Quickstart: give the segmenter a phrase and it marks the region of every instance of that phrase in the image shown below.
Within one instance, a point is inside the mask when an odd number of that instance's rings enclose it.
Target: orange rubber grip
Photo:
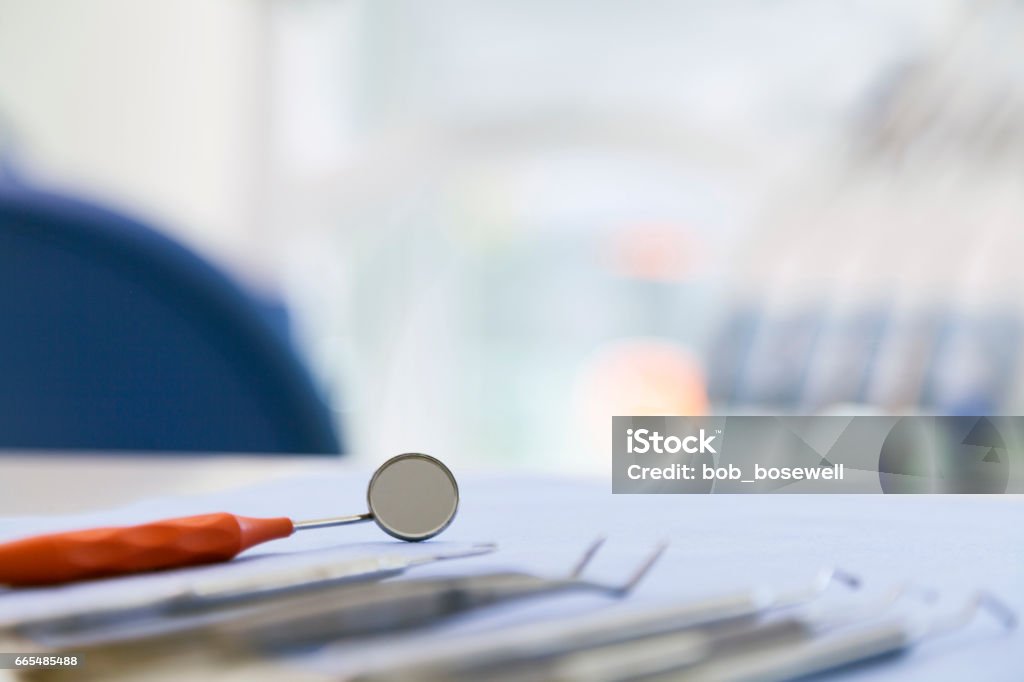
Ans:
[[[274,539],[290,536],[295,529],[291,520],[283,517],[259,519],[224,513],[163,520],[135,526],[102,528],[42,535],[0,544],[0,583],[12,586],[34,586],[226,561],[252,546]]]

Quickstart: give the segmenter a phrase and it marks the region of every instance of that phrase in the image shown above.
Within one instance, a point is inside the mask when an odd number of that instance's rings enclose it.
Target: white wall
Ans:
[[[266,51],[264,47],[266,5],[256,0],[93,0],[89,2],[61,2],[57,0],[0,0],[0,123],[14,139],[20,166],[38,182],[68,186],[137,212],[164,225],[195,246],[238,271],[258,277],[266,264],[266,240],[260,239],[264,174]]]

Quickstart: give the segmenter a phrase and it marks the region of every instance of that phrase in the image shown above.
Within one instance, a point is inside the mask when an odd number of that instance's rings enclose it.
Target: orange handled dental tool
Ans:
[[[407,453],[388,460],[374,473],[367,490],[368,513],[298,522],[285,517],[253,518],[224,513],[217,513],[157,521],[135,526],[100,528],[42,535],[0,544],[0,584],[11,586],[35,586],[226,561],[255,545],[292,535],[295,531],[353,524],[372,520],[389,535],[405,541],[422,541],[437,535],[450,525],[458,506],[458,487],[450,469],[432,457],[417,453]]]

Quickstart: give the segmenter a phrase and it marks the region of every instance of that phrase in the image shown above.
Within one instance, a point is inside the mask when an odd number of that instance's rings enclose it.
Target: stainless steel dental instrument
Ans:
[[[284,603],[291,598],[336,587],[397,577],[410,568],[440,561],[482,555],[495,551],[496,545],[482,544],[449,550],[444,548],[421,556],[381,553],[370,556],[321,559],[313,564],[247,573],[241,576],[221,576],[193,579],[168,594],[142,600],[136,598],[112,605],[107,597],[101,603],[77,601],[73,608],[31,619],[19,618],[0,622],[0,636],[11,636],[49,646],[62,646],[68,642],[88,643],[116,638],[118,633],[169,632],[194,624],[196,617],[214,615],[225,619],[242,609]]]
[[[165,616],[154,621],[151,628],[138,621],[104,627],[83,628],[74,633],[49,630],[47,644],[72,647],[167,641],[180,644],[182,638],[232,647],[271,649],[421,626],[467,611],[495,604],[568,592],[592,592],[618,598],[627,595],[649,571],[665,548],[662,544],[638,566],[630,577],[621,584],[606,584],[583,579],[579,576],[596,549],[593,545],[569,576],[561,578],[545,578],[523,573],[487,573],[462,577],[417,579],[380,583],[341,584],[298,595],[290,594],[262,604],[257,603],[234,609],[198,609],[179,618]],[[45,632],[38,627],[32,631],[38,636]]]
[[[793,589],[776,591],[767,589],[750,590],[638,612],[586,616],[514,628],[476,638],[465,638],[428,656],[409,661],[402,666],[367,672],[360,680],[402,680],[414,674],[418,677],[436,679],[493,677],[504,668],[527,669],[536,674],[536,666],[565,655],[665,634],[684,632],[694,628],[716,624],[751,624],[767,613],[805,605],[819,597],[835,582],[852,589],[861,586],[858,578],[840,569],[821,570],[809,584]]]
[[[672,674],[670,678],[679,682],[782,682],[905,651],[929,639],[951,633],[969,624],[979,611],[984,610],[992,614],[1007,631],[1014,629],[1017,623],[1016,615],[995,596],[983,592],[977,594],[959,611],[948,616],[935,618],[928,621],[906,618],[893,619],[840,634],[792,646],[782,645],[744,655],[724,656],[679,675]]]
[[[903,585],[886,592],[877,599],[838,606],[832,605],[802,613],[791,613],[765,621],[733,620],[604,647],[591,651],[576,652],[558,659],[542,670],[532,671],[536,679],[575,680],[590,682],[623,682],[680,672],[711,658],[727,655],[731,652],[746,652],[809,642],[823,633],[877,616],[893,606],[904,596],[919,596],[930,602],[935,596],[933,592],[908,585]]]
[[[566,578],[549,578],[514,572],[491,573],[461,577],[413,580],[373,585],[339,594],[339,599],[329,602],[309,600],[286,613],[264,612],[226,624],[216,629],[215,635],[266,649],[272,649],[421,626],[461,613],[497,604],[573,592],[587,592],[618,598],[628,595],[649,572],[667,547],[659,544],[622,583],[610,584],[582,579],[581,574],[604,540],[600,539],[589,547],[581,560]]]

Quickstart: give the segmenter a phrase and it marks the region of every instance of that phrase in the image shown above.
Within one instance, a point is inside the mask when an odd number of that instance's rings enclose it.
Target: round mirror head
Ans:
[[[450,470],[437,459],[421,453],[407,453],[393,457],[379,467],[369,483],[367,494],[368,507],[378,526],[391,536],[406,541],[422,541],[439,534],[451,523],[457,511],[459,496],[457,484]]]

